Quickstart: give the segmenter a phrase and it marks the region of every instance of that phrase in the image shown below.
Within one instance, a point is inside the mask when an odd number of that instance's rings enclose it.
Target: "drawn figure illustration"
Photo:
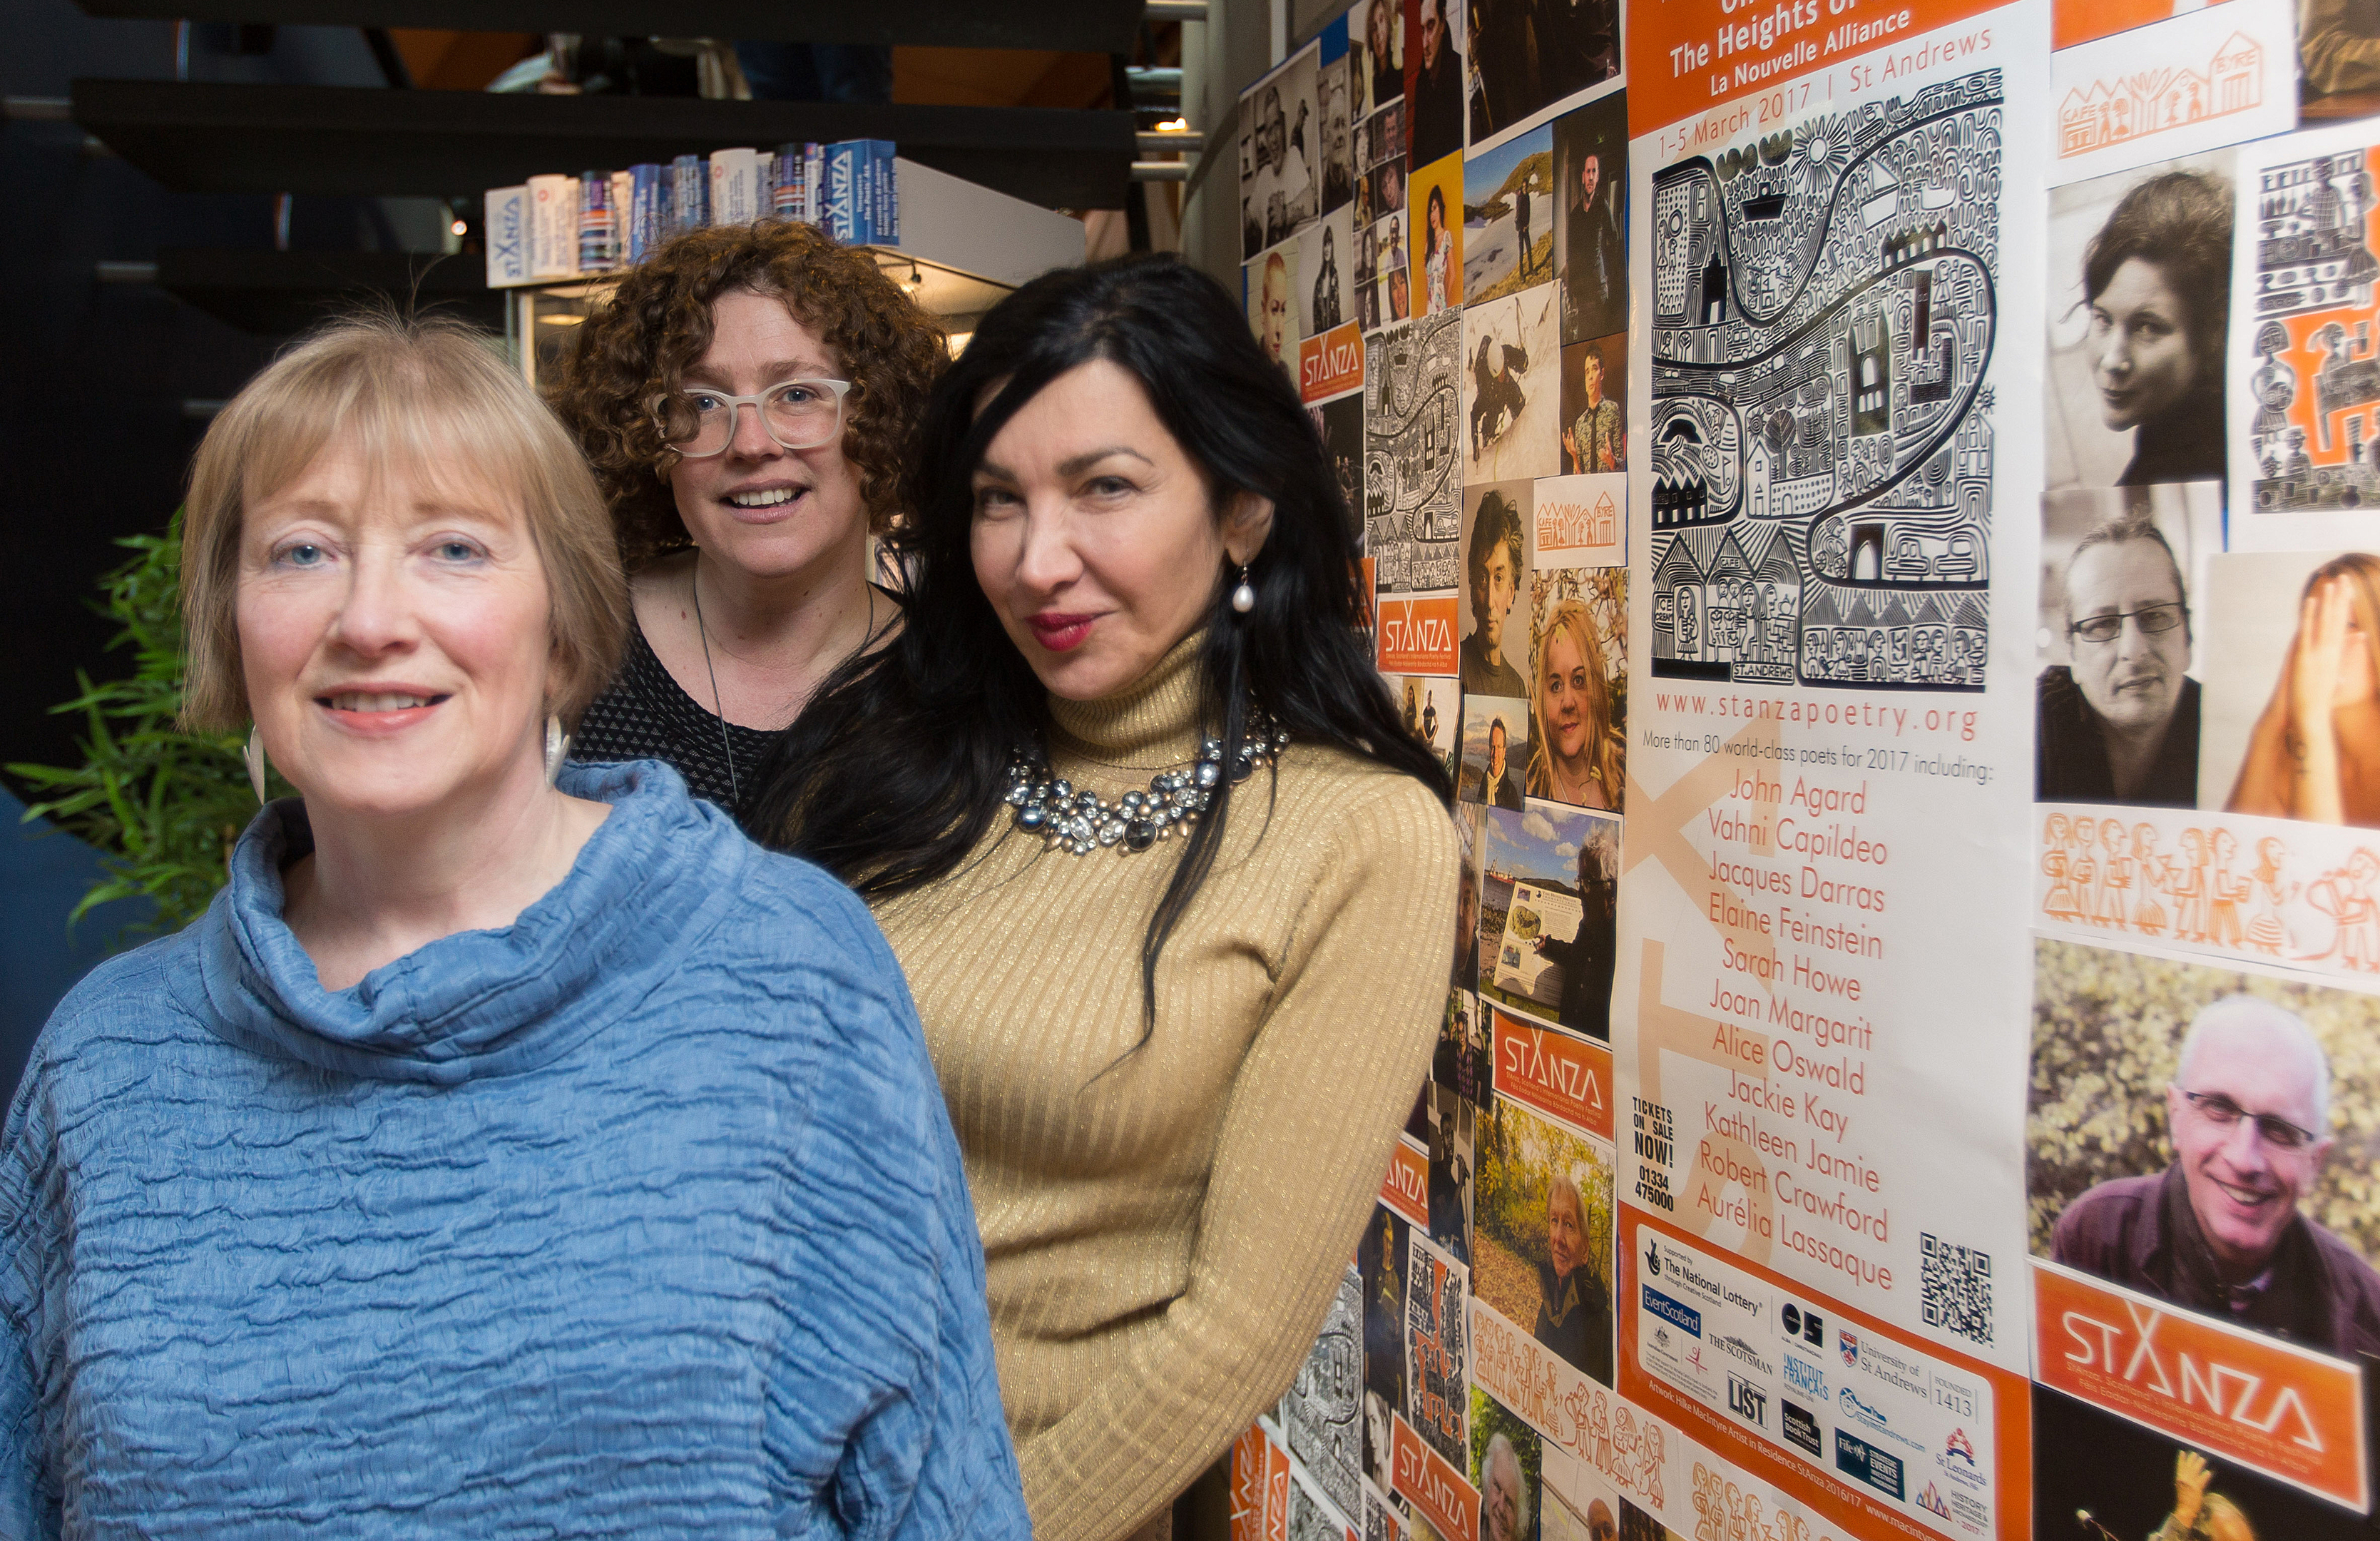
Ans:
[[[2070,883],[2070,854],[2066,848],[2070,837],[2070,820],[2063,813],[2051,813],[2045,822],[2041,872],[2051,880],[2043,902],[2044,912],[2053,920],[2071,922],[2082,914]]]
[[[1989,365],[1997,334],[2003,100],[2000,72],[1985,69],[1843,112],[1824,110],[1715,154],[1694,153],[1653,175],[1650,434],[1654,543],[1653,674],[1687,678],[1981,691],[1988,650],[1990,534],[1996,459]],[[1781,657],[1753,642],[1752,628],[1723,597],[1759,592],[1736,578],[1774,563],[1792,605]],[[1706,624],[1687,633],[1689,592]]]
[[[2134,861],[2126,851],[2125,831],[2119,821],[2111,817],[2103,821],[2100,829],[2104,875],[2095,923],[2120,930],[2128,928],[2127,897],[2133,882]]]
[[[2250,885],[2246,877],[2234,877],[2230,865],[2238,850],[2238,841],[2228,829],[2217,826],[2208,840],[2211,860],[2207,902],[2206,940],[2222,947],[2237,948],[2244,934],[2239,915],[2240,901],[2246,898]]]
[[[2306,956],[2307,961],[2338,952],[2345,968],[2366,972],[2380,972],[2380,901],[2373,892],[2374,880],[2380,875],[2380,858],[2368,848],[2358,848],[2344,867],[2325,872],[2306,887],[2307,901],[2312,908],[2333,918],[2336,935],[2330,946]]]
[[[2195,942],[2204,939],[2207,852],[2204,833],[2194,827],[2182,832],[2182,867],[2168,891],[2175,902],[2174,935],[2177,940]]]
[[[2268,957],[2280,957],[2287,936],[2281,911],[2297,891],[2295,884],[2283,886],[2288,851],[2279,838],[2267,836],[2257,842],[2258,864],[2251,874],[2255,910],[2246,927],[2247,945]]]
[[[2167,913],[2155,896],[2170,883],[2171,861],[2157,850],[2158,835],[2154,826],[2143,822],[2135,826],[2133,833],[2133,852],[2141,894],[2140,903],[2133,915],[2133,927],[2148,936],[2162,936],[2167,923]]]
[[[2358,508],[2380,500],[2380,469],[2369,442],[2374,420],[2365,410],[2380,403],[2380,358],[2375,355],[2369,324],[2380,271],[2369,224],[2377,204],[2368,150],[2359,148],[2257,168],[2255,329],[2251,351],[2262,360],[2245,382],[2256,405],[2249,441],[2255,471],[2252,508],[2266,512]],[[2309,373],[2301,361],[2318,358]]]
[[[2080,919],[2095,925],[2100,923],[2097,899],[2099,862],[2093,851],[2097,831],[2095,822],[2088,818],[2078,818],[2073,825],[2073,853],[2070,869],[2074,882]]]

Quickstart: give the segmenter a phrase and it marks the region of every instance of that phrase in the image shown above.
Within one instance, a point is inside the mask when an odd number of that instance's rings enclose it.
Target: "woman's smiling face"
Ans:
[[[1131,687],[1212,612],[1225,560],[1250,560],[1269,526],[1270,504],[1243,496],[1220,518],[1207,476],[1165,426],[1135,375],[1110,361],[1093,360],[1059,375],[1017,410],[992,438],[973,477],[972,557],[978,582],[1007,634],[1050,693],[1073,702],[1102,699]]]
[[[460,476],[442,479],[403,463],[373,465],[351,441],[333,440],[296,479],[244,513],[235,612],[248,699],[270,759],[316,808],[386,816],[419,813],[516,777],[541,777],[542,725],[552,683],[551,604],[541,562],[525,517],[509,495]]]
[[[1575,765],[1585,754],[1589,724],[1589,684],[1584,655],[1568,625],[1553,627],[1542,648],[1544,724],[1550,758],[1566,765]]]

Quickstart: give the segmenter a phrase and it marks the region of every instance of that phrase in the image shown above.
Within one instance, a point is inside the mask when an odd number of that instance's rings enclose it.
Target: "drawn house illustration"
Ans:
[[[1989,602],[1985,570],[1993,520],[1992,391],[1982,383],[1997,318],[1990,275],[2001,233],[1957,191],[1998,164],[1998,141],[1976,116],[2000,107],[1999,77],[1979,73],[1829,119],[1823,136],[1848,156],[1780,182],[1748,154],[1685,159],[1656,175],[1652,435],[1654,673],[1678,679],[1965,690],[1981,688]],[[2069,105],[2068,141],[2102,141],[2163,116],[2214,111],[2213,76],[2162,68],[2138,80],[2103,82]],[[1828,255],[1811,266],[1797,255],[1814,239]]]
[[[2059,155],[2067,158],[2262,105],[2264,46],[2236,31],[2214,52],[2204,68],[2182,67],[2155,68],[2093,81],[2088,87],[2070,90],[2058,106]]]
[[[1673,541],[1653,574],[1653,651],[1656,674],[1666,672],[1661,667],[1663,661],[1700,660],[1702,637],[1699,614],[1702,601],[1701,573],[1687,540]]]
[[[1752,569],[1731,532],[1724,537],[1704,578],[1706,625],[1704,653],[1705,661],[1731,664],[1738,649],[1746,644],[1750,611]]]
[[[1698,316],[1702,325],[1719,325],[1726,321],[1728,268],[1715,244],[1711,255],[1702,270],[1700,280]]]
[[[1742,535],[1747,551],[1759,551],[1750,571],[1750,622],[1746,645],[1738,647],[1734,679],[1791,683],[1803,587],[1788,535],[1780,526],[1749,528]]]
[[[1706,511],[1708,494],[1701,461],[1703,437],[1692,421],[1681,416],[1665,424],[1655,448],[1654,522],[1657,529],[1699,522]]]
[[[2214,56],[2211,72],[2215,104],[2214,116],[2223,116],[2262,104],[2262,45],[2241,33],[2234,32]]]
[[[1888,433],[1890,428],[1890,329],[1881,312],[1853,319],[1848,342],[1850,376],[1852,382],[1853,435],[1857,436]]]

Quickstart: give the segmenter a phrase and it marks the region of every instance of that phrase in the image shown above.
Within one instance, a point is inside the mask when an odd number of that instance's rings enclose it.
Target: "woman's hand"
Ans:
[[[2344,580],[2334,579],[2302,600],[2297,667],[2292,688],[2292,710],[2301,732],[2310,731],[2319,721],[2326,732],[2343,665],[2353,605]]]
[[[2185,1449],[2178,1455],[2175,1475],[2175,1503],[2171,1534],[2186,1535],[2195,1524],[2213,1474],[2212,1468],[2204,1456],[2193,1450]]]
[[[2288,811],[2304,820],[2331,824],[2343,823],[2343,804],[2334,717],[2335,701],[2348,645],[2352,603],[2346,581],[2335,579],[2303,600],[2290,691],[2291,734],[2287,743],[2294,761]]]

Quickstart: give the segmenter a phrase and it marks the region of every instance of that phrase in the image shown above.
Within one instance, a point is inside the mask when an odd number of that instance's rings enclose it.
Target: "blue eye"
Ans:
[[[308,543],[300,543],[285,547],[276,554],[276,560],[293,567],[309,567],[319,564],[325,555],[320,546]]]
[[[443,558],[450,561],[460,562],[476,559],[479,555],[477,548],[466,542],[459,540],[449,540],[440,543],[437,548],[438,555]]]

